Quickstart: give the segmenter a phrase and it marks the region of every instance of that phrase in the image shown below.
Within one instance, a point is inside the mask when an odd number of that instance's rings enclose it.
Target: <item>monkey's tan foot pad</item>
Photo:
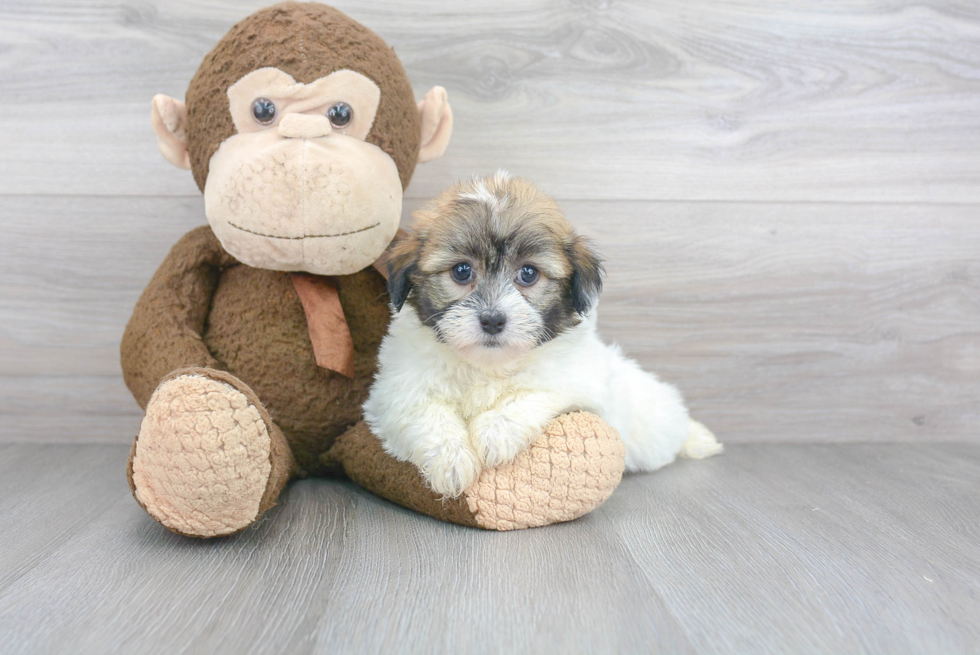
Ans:
[[[130,481],[136,499],[154,519],[174,531],[188,536],[211,537],[234,533],[250,525],[257,517],[272,472],[270,434],[259,408],[242,392],[230,384],[201,374],[183,374],[164,381],[151,396],[132,454]]]
[[[443,499],[426,486],[424,479],[412,464],[397,460],[386,453],[363,421],[341,436],[328,454],[327,461],[339,463],[352,480],[372,492],[396,503],[442,520],[493,530],[509,530],[542,526],[575,519],[595,509],[605,501],[619,484],[624,470],[625,448],[615,430],[592,413],[577,412],[557,417],[546,426],[544,434],[511,463],[483,471],[476,483],[459,498]]]
[[[624,471],[625,447],[614,429],[593,414],[578,412],[559,416],[547,425],[543,435],[509,464],[483,471],[477,483],[464,493],[465,501],[481,526],[488,529],[507,530],[541,526],[575,519],[591,511],[603,503],[618,485]]]

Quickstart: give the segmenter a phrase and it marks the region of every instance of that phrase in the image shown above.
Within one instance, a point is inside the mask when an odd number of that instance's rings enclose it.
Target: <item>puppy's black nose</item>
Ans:
[[[483,311],[479,317],[483,331],[489,334],[496,334],[502,331],[506,322],[506,316],[503,312],[495,311]]]

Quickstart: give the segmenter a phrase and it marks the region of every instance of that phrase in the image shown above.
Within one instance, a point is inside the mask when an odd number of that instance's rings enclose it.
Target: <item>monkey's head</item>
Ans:
[[[163,156],[174,165],[191,170],[204,195],[207,219],[225,249],[244,264],[267,269],[341,275],[357,272],[377,260],[394,236],[400,221],[402,196],[417,163],[439,158],[446,148],[452,131],[452,115],[444,88],[435,87],[417,104],[406,74],[395,54],[377,35],[332,7],[317,4],[288,2],[260,10],[234,26],[205,59],[187,89],[186,103],[160,94],[153,99],[151,120]]]

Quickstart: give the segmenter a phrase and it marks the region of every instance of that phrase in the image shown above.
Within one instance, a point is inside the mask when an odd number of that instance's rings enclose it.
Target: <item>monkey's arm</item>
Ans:
[[[176,369],[191,367],[223,368],[204,345],[202,333],[221,269],[237,262],[221,246],[210,227],[203,226],[189,232],[175,244],[140,297],[125,331],[121,345],[121,360],[125,382],[141,407],[145,408],[153,392],[163,378]]]

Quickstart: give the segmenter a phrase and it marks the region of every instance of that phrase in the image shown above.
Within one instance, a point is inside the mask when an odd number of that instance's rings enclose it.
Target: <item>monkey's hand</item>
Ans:
[[[191,367],[218,369],[222,367],[207,349],[202,336],[215,289],[222,269],[237,263],[221,246],[210,227],[202,226],[191,231],[175,244],[140,297],[122,339],[121,356],[124,379],[140,406],[145,407],[163,378],[176,370]]]

